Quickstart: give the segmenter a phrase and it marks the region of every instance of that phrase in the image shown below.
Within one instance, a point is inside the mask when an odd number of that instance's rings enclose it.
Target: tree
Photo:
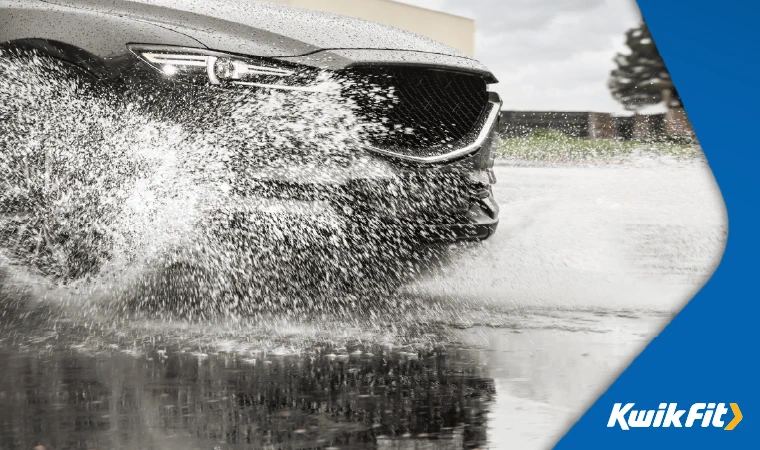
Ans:
[[[644,106],[666,102],[668,107],[672,108],[681,107],[681,101],[675,88],[665,64],[656,47],[646,24],[641,25],[626,32],[626,44],[631,52],[625,54],[621,53],[617,54],[614,60],[616,68],[612,70],[608,86],[614,98],[621,103],[628,110],[637,110]]]

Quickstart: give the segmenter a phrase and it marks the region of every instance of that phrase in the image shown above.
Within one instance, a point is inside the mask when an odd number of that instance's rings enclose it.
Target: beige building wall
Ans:
[[[474,56],[475,50],[475,22],[471,19],[413,6],[389,0],[264,0],[271,3],[276,3],[329,12],[373,21],[389,25],[425,36],[455,48],[470,56]]]

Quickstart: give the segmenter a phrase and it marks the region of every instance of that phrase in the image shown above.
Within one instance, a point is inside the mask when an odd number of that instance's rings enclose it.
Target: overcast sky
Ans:
[[[640,23],[641,17],[634,0],[396,0],[407,3],[475,19],[477,28],[476,57],[490,68],[501,82],[496,89],[503,97],[505,109],[616,112],[622,112],[623,108],[611,98],[606,86],[614,55],[624,49],[624,31]]]

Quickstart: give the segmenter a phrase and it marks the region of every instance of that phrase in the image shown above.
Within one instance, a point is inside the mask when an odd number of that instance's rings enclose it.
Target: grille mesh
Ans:
[[[344,94],[356,101],[359,107],[358,113],[362,120],[371,125],[365,139],[370,145],[414,156],[427,156],[446,153],[456,147],[457,142],[469,137],[478,127],[479,120],[488,104],[487,86],[483,79],[473,75],[429,69],[396,67],[398,68],[367,68],[353,69],[346,75],[356,83],[345,89]]]

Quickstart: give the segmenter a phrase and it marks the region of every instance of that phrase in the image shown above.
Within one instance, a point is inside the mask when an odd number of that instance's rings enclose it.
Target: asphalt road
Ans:
[[[709,170],[702,162],[646,161],[599,167],[497,167],[497,197],[503,209],[499,232],[487,242],[460,250],[455,266],[410,286],[398,299],[398,310],[350,321],[313,316],[302,321],[266,320],[212,323],[104,318],[52,306],[4,311],[0,347],[0,448],[103,449],[392,448],[541,448],[550,446],[710,276],[722,252],[728,227],[722,200]]]

